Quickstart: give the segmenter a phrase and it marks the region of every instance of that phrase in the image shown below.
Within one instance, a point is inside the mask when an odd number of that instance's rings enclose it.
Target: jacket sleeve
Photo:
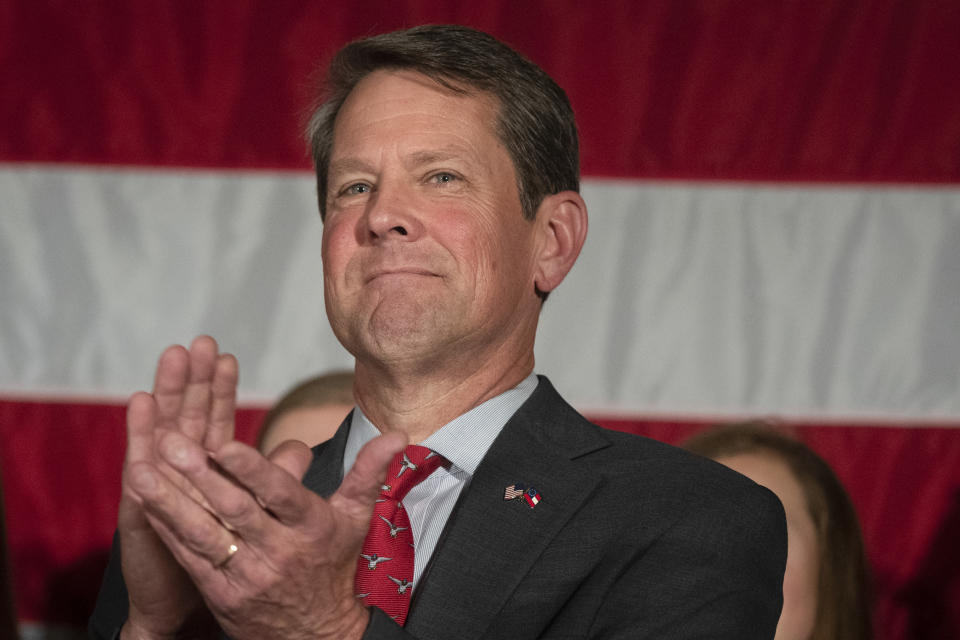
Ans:
[[[91,639],[98,640],[113,640],[119,637],[119,633],[128,616],[128,596],[121,572],[118,536],[115,533],[108,563],[94,609],[88,623],[88,634]]]
[[[786,560],[786,522],[782,505],[773,493],[758,485],[751,485],[726,499],[714,500],[698,496],[683,510],[684,515],[662,533],[659,539],[625,568],[620,578],[606,595],[594,621],[590,637],[607,639],[648,638],[653,639],[770,640],[774,637],[782,605],[782,583]]]

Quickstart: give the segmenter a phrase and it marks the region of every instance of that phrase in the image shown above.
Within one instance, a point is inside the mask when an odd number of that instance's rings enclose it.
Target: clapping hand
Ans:
[[[324,500],[299,482],[312,457],[306,446],[292,441],[280,446],[267,460],[254,449],[232,439],[237,367],[232,356],[218,355],[216,343],[206,336],[195,340],[189,351],[173,346],[160,357],[154,394],[136,394],[131,400],[128,415],[128,452],[125,468],[120,533],[124,577],[130,596],[130,618],[124,629],[124,637],[201,636],[220,627],[233,638],[360,638],[369,619],[368,611],[352,594],[356,562],[388,462],[406,443],[405,435],[390,433],[367,443],[336,493]]]

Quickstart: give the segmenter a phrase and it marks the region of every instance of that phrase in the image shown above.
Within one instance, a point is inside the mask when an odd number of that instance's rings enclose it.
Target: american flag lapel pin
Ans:
[[[534,488],[523,483],[516,483],[505,488],[504,495],[504,500],[514,500],[522,498],[531,509],[535,507],[540,502],[542,498],[539,492]]]

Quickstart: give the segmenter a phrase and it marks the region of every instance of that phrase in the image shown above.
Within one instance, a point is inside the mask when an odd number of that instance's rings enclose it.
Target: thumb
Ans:
[[[379,495],[390,462],[407,445],[407,436],[399,432],[389,432],[371,440],[361,449],[353,466],[345,477],[336,493],[330,499],[331,504],[346,515],[366,527],[372,512],[375,501]]]
[[[295,440],[288,440],[279,445],[267,456],[270,461],[282,468],[299,480],[303,480],[302,479],[313,458],[313,454],[308,446],[302,442]]]

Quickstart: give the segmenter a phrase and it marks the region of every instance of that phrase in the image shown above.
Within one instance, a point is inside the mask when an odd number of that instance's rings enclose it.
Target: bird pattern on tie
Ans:
[[[367,606],[377,606],[402,626],[406,620],[413,583],[414,559],[415,549],[409,519],[401,502],[410,489],[447,462],[443,457],[428,448],[411,444],[395,456],[388,468],[385,482],[381,485],[381,493],[375,504],[370,526],[359,557],[355,582],[355,592]]]

